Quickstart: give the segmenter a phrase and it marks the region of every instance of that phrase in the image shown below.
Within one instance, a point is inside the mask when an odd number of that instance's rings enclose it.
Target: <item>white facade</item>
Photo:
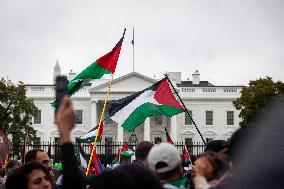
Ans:
[[[173,76],[172,80],[188,110],[192,111],[192,115],[193,119],[203,135],[204,139],[228,139],[231,135],[238,127],[240,120],[239,113],[234,107],[232,103],[236,98],[240,97],[241,86],[213,86],[210,82],[204,81],[194,80],[194,84],[190,81],[181,81],[181,72],[168,72],[169,76]],[[75,110],[82,110],[82,123],[77,125],[72,133],[73,141],[77,137],[79,137],[86,133],[98,124],[109,83],[107,79],[93,80],[91,85],[86,86],[75,94],[72,98]],[[155,141],[160,139],[166,141],[164,128],[167,127],[173,141],[178,142],[190,141],[195,142],[201,142],[201,138],[192,124],[188,125],[185,124],[185,112],[170,118],[162,116],[162,122],[156,122],[154,117],[149,118],[140,126],[135,129],[135,133],[138,137],[138,141],[147,140]],[[35,104],[41,112],[40,121],[33,125],[37,131],[37,135],[41,141],[54,141],[59,135],[54,120],[54,111],[50,104],[54,97],[54,85],[26,85],[28,98],[32,98]],[[135,72],[128,74],[113,80],[109,100],[116,100],[144,89],[148,87],[157,81]],[[103,140],[122,141],[129,141],[130,134],[114,122],[108,119],[105,123],[105,127]],[[229,125],[227,123],[227,114],[233,115],[233,120],[231,119]],[[212,125],[206,125],[206,110],[208,113],[208,123]],[[211,114],[214,119],[209,119]]]

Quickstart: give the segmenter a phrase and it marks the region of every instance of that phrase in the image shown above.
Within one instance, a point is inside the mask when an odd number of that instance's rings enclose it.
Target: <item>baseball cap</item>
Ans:
[[[225,148],[228,147],[228,142],[224,140],[214,140],[212,141],[211,141],[206,145],[205,152],[209,151],[216,152],[216,153]]]
[[[154,146],[153,146],[148,155],[148,165],[151,170],[157,173],[164,173],[172,170],[176,168],[181,161],[181,158],[179,153],[175,146],[169,143],[161,143]]]

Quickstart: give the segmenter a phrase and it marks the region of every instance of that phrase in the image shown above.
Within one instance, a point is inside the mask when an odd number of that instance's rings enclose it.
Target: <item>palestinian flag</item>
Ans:
[[[112,164],[114,164],[119,163],[120,159],[121,148],[120,150],[119,148],[114,159],[112,162]]]
[[[165,126],[165,131],[167,142],[171,144],[174,144],[168,132],[166,127]]]
[[[115,158],[112,163],[115,164],[120,162],[120,157],[121,155],[126,156],[131,156],[135,154],[135,152],[129,149],[128,144],[129,143],[125,143],[123,147],[117,151]]]
[[[128,143],[125,143],[123,147],[122,148],[120,154],[121,152],[121,155],[125,156],[129,156],[127,157],[134,155],[135,154],[134,151],[133,152],[130,148],[129,150]]]
[[[102,121],[101,124],[100,128],[97,126],[91,130],[86,134],[79,139],[81,140],[79,141],[88,143],[90,142],[94,142],[96,137],[97,131],[98,133],[99,131],[98,135],[97,141],[101,141],[103,133],[104,128],[104,124]],[[98,132],[98,128],[99,130]]]
[[[67,87],[67,92],[68,96],[72,96],[74,94],[80,89],[90,82],[93,79],[100,79],[103,75],[108,74],[114,73],[117,63],[122,45],[126,29],[124,29],[124,32],[122,37],[112,50],[110,52],[103,56],[98,59],[90,65],[77,75],[76,76],[75,78],[70,81]],[[56,101],[51,102],[51,103],[53,107],[56,107]]]
[[[86,155],[81,144],[80,145],[80,149],[79,156],[81,164],[81,166],[85,168],[86,169],[88,165],[86,159]]]
[[[182,151],[182,159],[185,164],[192,164],[189,152],[188,151],[186,146],[185,145]]]
[[[99,159],[98,154],[97,156],[95,149],[92,157],[92,161],[93,165],[94,173],[97,175],[101,174],[103,172],[104,168],[102,164]],[[90,148],[92,151],[93,147],[92,142],[90,145]]]
[[[185,108],[181,104],[176,98],[171,89],[167,78],[165,78],[154,84],[150,87],[131,95],[119,100],[112,101],[110,104],[109,114],[111,119],[115,121],[130,132],[134,130],[138,126],[145,121],[146,118],[152,116],[161,114],[170,117],[185,111]]]

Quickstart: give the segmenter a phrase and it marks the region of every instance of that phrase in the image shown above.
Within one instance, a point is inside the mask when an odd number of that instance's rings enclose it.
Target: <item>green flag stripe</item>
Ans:
[[[98,62],[94,62],[80,73],[73,79],[69,82],[68,89],[68,95],[70,96],[72,95],[86,84],[91,80],[94,79],[99,79],[105,74],[111,74],[111,72],[110,71],[103,68]]]
[[[124,122],[122,125],[124,128],[131,132],[132,131],[138,126],[145,121],[146,118],[152,116],[162,114],[169,117],[180,113],[184,111],[180,109],[175,107],[163,105],[158,105],[150,103],[146,103],[144,104],[143,104],[134,110]]]

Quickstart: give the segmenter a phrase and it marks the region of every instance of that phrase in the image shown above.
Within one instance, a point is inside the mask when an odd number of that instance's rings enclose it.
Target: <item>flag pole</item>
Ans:
[[[94,140],[91,154],[88,164],[88,166],[86,171],[86,175],[87,177],[89,172],[91,161],[92,161],[92,157],[93,157],[96,146],[97,138],[98,140],[98,135],[100,130],[101,124],[103,119],[106,106],[106,104],[109,98],[110,91],[111,85],[112,87],[112,82],[114,75],[114,73],[112,73],[111,78],[109,85],[108,90],[104,104],[102,112],[100,117],[99,124],[96,134],[95,141]]]
[[[201,138],[205,146],[206,144],[206,143],[201,133],[192,117],[187,108],[183,102],[181,98],[173,85],[169,78],[167,74],[165,74],[166,78],[169,82],[174,91],[179,99],[183,106],[186,111],[186,112],[190,118],[197,131]]]
[[[134,66],[134,42],[135,44],[134,39],[134,25],[133,27],[133,38],[131,42],[131,43],[133,46],[133,73],[135,71]]]

